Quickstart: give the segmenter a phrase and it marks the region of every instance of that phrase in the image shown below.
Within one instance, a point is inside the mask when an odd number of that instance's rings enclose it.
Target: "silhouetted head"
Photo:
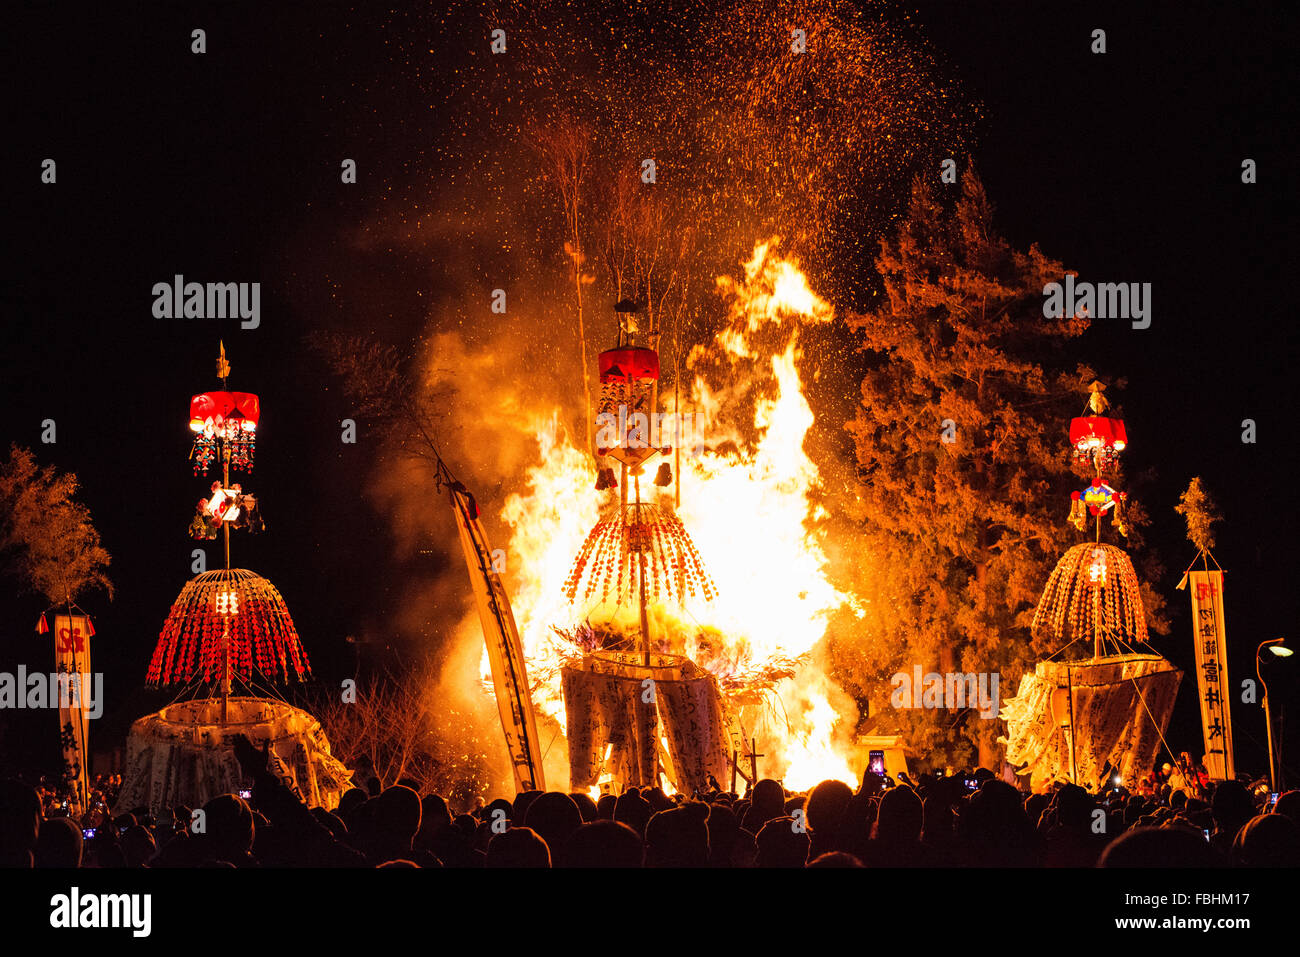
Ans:
[[[123,854],[126,866],[136,868],[145,866],[154,856],[157,852],[157,846],[153,835],[148,829],[141,826],[136,826],[127,830],[123,835],[121,841]]]
[[[1139,798],[1134,798],[1125,805],[1123,815],[1123,823],[1126,829],[1136,826],[1141,817],[1146,814],[1149,806],[1145,801]]]
[[[583,823],[580,811],[577,805],[569,795],[559,792],[547,792],[537,797],[529,806],[523,823],[537,833],[550,848],[558,850],[572,833]]]
[[[614,814],[614,820],[627,825],[639,834],[643,834],[651,814],[650,804],[633,788],[617,798]]]
[[[860,868],[864,867],[863,863],[855,856],[844,852],[832,852],[822,854],[806,865],[810,868]]]
[[[1057,820],[1060,825],[1073,828],[1085,828],[1090,826],[1095,803],[1093,797],[1083,788],[1073,784],[1068,784],[1059,791],[1056,796]]]
[[[251,810],[244,800],[233,794],[216,796],[204,805],[204,836],[210,852],[209,857],[233,863],[248,854],[253,844],[255,826]]]
[[[340,816],[333,812],[318,807],[312,809],[313,816],[336,838],[342,839],[348,835],[348,828]]]
[[[1050,802],[1049,796],[1042,793],[1035,793],[1028,796],[1024,801],[1027,817],[1036,824],[1041,820],[1043,812],[1046,810]]]
[[[510,827],[505,832],[494,835],[488,845],[486,855],[485,866],[491,868],[551,868],[551,855],[546,841],[529,827]]]
[[[1216,787],[1211,802],[1213,818],[1218,828],[1233,834],[1245,823],[1253,817],[1255,812],[1253,801],[1247,788],[1235,780],[1221,781]]]
[[[965,803],[958,820],[958,833],[973,844],[983,866],[1028,866],[1039,851],[1039,836],[1034,824],[1030,822],[1015,788],[999,780],[987,780]]]
[[[504,820],[511,820],[511,814],[515,813],[515,806],[501,796],[483,806],[477,819],[484,820],[489,824],[501,819],[504,814]]]
[[[1273,813],[1284,815],[1300,824],[1300,790],[1291,790],[1280,795],[1276,804],[1273,809]]]
[[[729,861],[739,836],[740,824],[735,812],[725,804],[719,803],[712,806],[706,823],[709,833],[710,855],[713,860],[724,862]]]
[[[565,866],[579,868],[638,868],[643,866],[644,856],[644,846],[641,837],[629,826],[613,821],[600,820],[593,822],[585,823],[570,836],[564,847]]]
[[[1274,813],[1258,815],[1246,823],[1237,833],[1233,843],[1233,853],[1245,866],[1271,868],[1300,866],[1300,825],[1286,816]]]
[[[924,807],[920,799],[912,788],[904,785],[887,790],[881,797],[876,821],[876,837],[881,840],[903,842],[920,840],[924,817]]]
[[[513,813],[509,816],[512,821],[522,822],[526,819],[526,815],[529,805],[540,796],[543,792],[539,790],[521,791],[516,797],[513,803]]]
[[[422,811],[421,826],[435,832],[449,827],[453,817],[445,799],[436,793],[430,793],[421,798],[421,805]],[[502,799],[492,803],[495,805],[500,804],[505,806],[507,819],[510,815],[512,808],[509,802]]]
[[[647,865],[653,867],[707,867],[709,856],[709,843],[707,823],[708,806],[696,803],[689,808],[685,806],[661,811],[653,815],[647,824],[645,841]],[[692,809],[703,807],[703,814]]]
[[[1109,843],[1101,855],[1097,865],[1102,868],[1213,867],[1223,866],[1223,860],[1197,831],[1181,828],[1138,827],[1121,835]]]
[[[83,843],[82,832],[75,822],[68,818],[56,818],[42,821],[34,850],[35,866],[39,868],[77,868],[81,866]]]
[[[762,828],[757,836],[757,867],[801,868],[805,865],[810,844],[810,838],[806,832],[796,827],[795,819],[788,817],[780,817],[768,821]]]
[[[923,801],[924,811],[923,838],[929,842],[945,840],[952,837],[956,818],[952,811],[949,800],[945,797],[940,795],[928,795]]]
[[[761,779],[754,785],[750,798],[750,809],[758,815],[762,815],[762,821],[767,821],[782,815],[785,801],[784,790],[779,782],[771,779]]]
[[[351,788],[342,795],[336,811],[346,822],[357,808],[369,798],[367,792],[357,788]]]
[[[370,823],[373,832],[381,836],[388,848],[395,847],[409,852],[413,840],[420,827],[422,816],[421,800],[414,790],[404,785],[394,785],[381,793],[374,801],[374,808]]]
[[[615,795],[606,793],[601,795],[600,799],[596,803],[598,819],[613,821],[615,813],[615,807],[618,799]]]
[[[41,820],[41,801],[34,788],[16,779],[0,779],[0,860],[11,866],[31,867],[30,853],[36,844]]]
[[[578,807],[584,823],[594,821],[599,817],[596,803],[588,794],[581,792],[571,792],[570,796]]]
[[[674,806],[672,801],[665,793],[661,787],[657,786],[650,788],[643,788],[642,795],[647,801],[651,808],[652,814],[661,811],[669,809]]]

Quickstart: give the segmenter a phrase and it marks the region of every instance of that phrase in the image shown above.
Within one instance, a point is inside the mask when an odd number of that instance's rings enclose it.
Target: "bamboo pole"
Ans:
[[[1066,666],[1067,676],[1067,699],[1069,719],[1069,753],[1071,769],[1071,784],[1077,784],[1077,766],[1075,752],[1075,731],[1072,682],[1072,670],[1067,662]]]
[[[230,604],[229,592],[226,599],[227,604],[223,612],[223,668],[221,722],[224,726],[228,721],[228,708],[231,685],[230,662]],[[230,485],[229,475],[230,453],[227,437],[222,437],[223,494]],[[223,521],[224,555],[225,570],[229,572],[231,568],[230,547],[230,521]],[[227,583],[231,580],[227,574]],[[223,377],[223,387],[225,382]]]

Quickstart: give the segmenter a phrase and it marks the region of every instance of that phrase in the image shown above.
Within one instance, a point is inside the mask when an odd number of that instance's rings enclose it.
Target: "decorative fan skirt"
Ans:
[[[234,735],[244,733],[259,750],[269,740],[270,771],[293,788],[307,805],[335,809],[344,791],[351,787],[351,772],[330,753],[330,745],[318,721],[307,712],[275,699],[239,697],[229,699],[229,721],[221,725],[221,699],[211,698],[178,702],[134,721],[129,735],[122,787],[114,813],[125,813],[136,807],[169,808],[181,804],[194,808],[221,794],[234,793],[247,786],[231,744]]]

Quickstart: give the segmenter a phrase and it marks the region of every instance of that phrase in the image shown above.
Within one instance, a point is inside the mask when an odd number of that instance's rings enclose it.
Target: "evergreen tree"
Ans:
[[[104,571],[111,559],[102,545],[87,508],[74,500],[78,485],[75,473],[58,474],[53,466],[40,467],[31,451],[13,444],[8,459],[0,465],[0,553],[7,556],[9,569],[53,604],[69,603],[91,588],[103,588],[112,598],[113,586]]]
[[[992,227],[992,206],[977,175],[968,169],[954,205],[944,205],[932,180],[915,179],[908,214],[893,238],[884,240],[876,263],[885,295],[877,309],[848,317],[870,359],[856,416],[846,427],[854,437],[858,464],[857,515],[866,525],[869,639],[845,666],[877,676],[870,696],[881,725],[896,724],[922,752],[947,745],[952,763],[963,764],[975,757],[967,742],[978,742],[985,762],[1003,723],[966,712],[887,709],[894,672],[999,672],[1001,697],[1011,697],[1024,670],[1047,649],[1033,646],[1027,625],[1056,560],[1081,537],[1065,523],[1070,491],[1086,484],[1084,467],[1072,467],[1066,434],[1070,417],[1080,415],[1094,373],[1083,365],[1071,369],[1066,350],[1089,326],[1087,317],[1043,318],[1044,285],[1062,280],[1066,268],[1036,248],[1017,252]],[[1137,505],[1129,511],[1134,530],[1143,523],[1144,512]],[[1158,613],[1160,602],[1153,599],[1147,612]]]

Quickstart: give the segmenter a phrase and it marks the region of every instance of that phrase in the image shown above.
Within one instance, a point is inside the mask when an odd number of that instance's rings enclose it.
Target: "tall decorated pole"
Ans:
[[[199,500],[189,532],[192,538],[212,540],[220,531],[223,541],[224,571],[211,596],[213,621],[220,624],[219,654],[220,658],[219,683],[222,723],[228,722],[232,677],[239,664],[241,651],[234,643],[243,612],[245,619],[258,608],[248,606],[247,597],[241,610],[241,589],[235,584],[242,580],[231,567],[230,533],[233,527],[257,531],[263,528],[256,498],[230,479],[232,468],[248,473],[253,470],[256,432],[260,419],[260,403],[256,394],[227,391],[227,381],[231,370],[222,341],[216,365],[223,389],[193,396],[190,405],[190,428],[195,435],[191,456],[196,476],[208,470],[214,461],[220,460],[221,478],[212,484],[209,498]]]
[[[78,483],[75,473],[58,473],[53,466],[40,466],[31,451],[14,445],[7,459],[0,458],[0,552],[16,552],[17,560],[12,566],[48,603],[35,628],[39,635],[52,635],[55,684],[50,690],[49,707],[57,708],[63,783],[78,814],[90,806],[88,722],[98,709],[102,685],[95,682],[90,661],[90,639],[96,632],[89,615],[77,605],[77,599],[88,590],[100,587],[112,598],[114,586],[104,571],[112,559],[101,544],[87,508],[75,499]],[[28,689],[19,686],[17,693],[24,696]]]
[[[351,773],[331,752],[325,731],[312,714],[285,701],[276,686],[310,678],[310,663],[284,598],[270,580],[250,570],[231,566],[231,531],[262,531],[258,499],[231,480],[234,471],[251,472],[260,412],[258,395],[225,389],[230,371],[223,344],[216,366],[223,389],[193,395],[189,403],[194,475],[202,475],[219,461],[218,477],[206,498],[200,499],[188,532],[194,540],[223,540],[223,567],[202,571],[184,584],[166,616],[150,661],[145,683],[151,687],[180,685],[176,698],[158,711],[138,718],[130,728],[117,813],[137,807],[196,806],[249,785],[239,754],[243,737],[266,756],[268,770],[309,805],[333,809],[350,785]]]
[[[89,717],[86,696],[92,689],[93,674],[90,669],[90,638],[96,633],[91,618],[73,602],[70,584],[66,583],[62,614],[54,613],[54,632],[55,670],[59,681],[57,702],[63,763],[63,780],[77,807],[82,810],[89,809]],[[35,629],[42,635],[50,630],[43,612]]]
[[[1089,467],[1093,478],[1085,490],[1073,492],[1068,522],[1093,540],[1070,547],[1049,576],[1032,621],[1031,630],[1037,639],[1064,643],[1046,660],[1037,662],[1032,674],[1025,674],[1015,697],[1005,701],[1000,715],[1007,723],[1007,760],[1029,774],[1036,790],[1060,781],[1086,785],[1099,785],[1103,775],[1116,774],[1124,781],[1133,781],[1162,745],[1168,750],[1164,737],[1182,674],[1160,655],[1139,650],[1149,641],[1140,585],[1131,560],[1122,548],[1102,542],[1102,518],[1109,513],[1119,535],[1127,537],[1128,529],[1123,512],[1126,496],[1110,485],[1127,442],[1125,422],[1109,415],[1103,384],[1092,383],[1086,414],[1071,421],[1069,432],[1074,460]],[[1066,657],[1066,650],[1077,643],[1085,646],[1088,657]]]
[[[659,599],[663,591],[680,600],[687,591],[713,598],[713,587],[682,524],[670,508],[643,500],[640,480],[650,459],[673,452],[673,447],[653,445],[661,430],[652,422],[656,416],[660,363],[657,349],[635,345],[637,305],[625,299],[615,306],[620,325],[618,346],[601,353],[598,360],[601,391],[596,426],[597,492],[619,487],[618,505],[607,510],[588,536],[566,583],[566,593],[571,601],[577,597],[580,583],[585,584],[585,598],[600,592],[602,600],[608,597],[611,584],[619,598],[630,596],[633,581],[639,614],[642,664],[649,667],[652,644],[648,611],[649,601]],[[673,467],[665,458],[656,471],[654,485],[662,488],[673,482]],[[619,462],[620,474],[617,479],[611,466],[602,463],[607,458]],[[651,341],[658,337],[652,328]]]
[[[90,754],[88,742],[89,722],[87,694],[91,689],[90,640],[95,632],[91,618],[74,604],[70,594],[65,598],[64,614],[55,614],[54,619],[56,669],[60,682],[58,705],[61,743],[64,756],[64,779],[71,792],[77,795],[81,809],[89,808],[89,766]],[[67,691],[61,683],[67,680]]]
[[[1127,495],[1114,489],[1105,479],[1116,471],[1120,454],[1128,446],[1124,421],[1103,415],[1109,408],[1102,385],[1095,381],[1091,386],[1087,415],[1071,420],[1069,433],[1074,459],[1091,467],[1093,478],[1086,488],[1071,493],[1071,508],[1068,521],[1081,532],[1093,523],[1093,542],[1076,545],[1068,550],[1051,574],[1034,616],[1032,628],[1036,634],[1090,641],[1093,659],[1102,657],[1108,647],[1116,652],[1132,641],[1146,643],[1147,633],[1139,586],[1131,561],[1121,548],[1101,542],[1102,517],[1109,513],[1120,536],[1127,537],[1128,530],[1123,511]]]
[[[1189,540],[1197,549],[1197,555],[1177,586],[1178,591],[1190,586],[1194,651],[1205,755],[1203,763],[1208,777],[1214,780],[1235,780],[1226,641],[1226,627],[1223,604],[1223,572],[1211,552],[1214,542],[1213,525],[1221,519],[1213,502],[1203,488],[1199,477],[1194,477],[1175,509],[1186,518]]]
[[[609,497],[574,560],[563,589],[569,601],[608,609],[611,601],[617,608],[637,609],[636,652],[591,653],[563,668],[572,787],[587,787],[598,776],[597,765],[622,767],[626,783],[658,785],[662,770],[681,787],[688,779],[704,785],[707,770],[719,776],[726,773],[720,701],[715,688],[689,687],[683,682],[695,681],[692,663],[667,653],[656,653],[649,607],[670,600],[681,605],[691,596],[712,602],[716,592],[700,556],[666,493],[657,501],[649,501],[651,483],[642,483],[647,463],[657,455],[664,456],[650,482],[662,490],[674,481],[670,445],[661,443],[657,403],[660,362],[656,348],[657,330],[652,323],[646,345],[638,345],[637,305],[625,299],[614,306],[619,319],[618,343],[598,356],[600,389],[596,438],[597,491]],[[688,743],[678,731],[676,710],[665,697],[698,695],[693,706],[701,716]],[[630,702],[607,692],[617,686],[632,692]],[[668,731],[668,752],[661,747],[662,730]]]

